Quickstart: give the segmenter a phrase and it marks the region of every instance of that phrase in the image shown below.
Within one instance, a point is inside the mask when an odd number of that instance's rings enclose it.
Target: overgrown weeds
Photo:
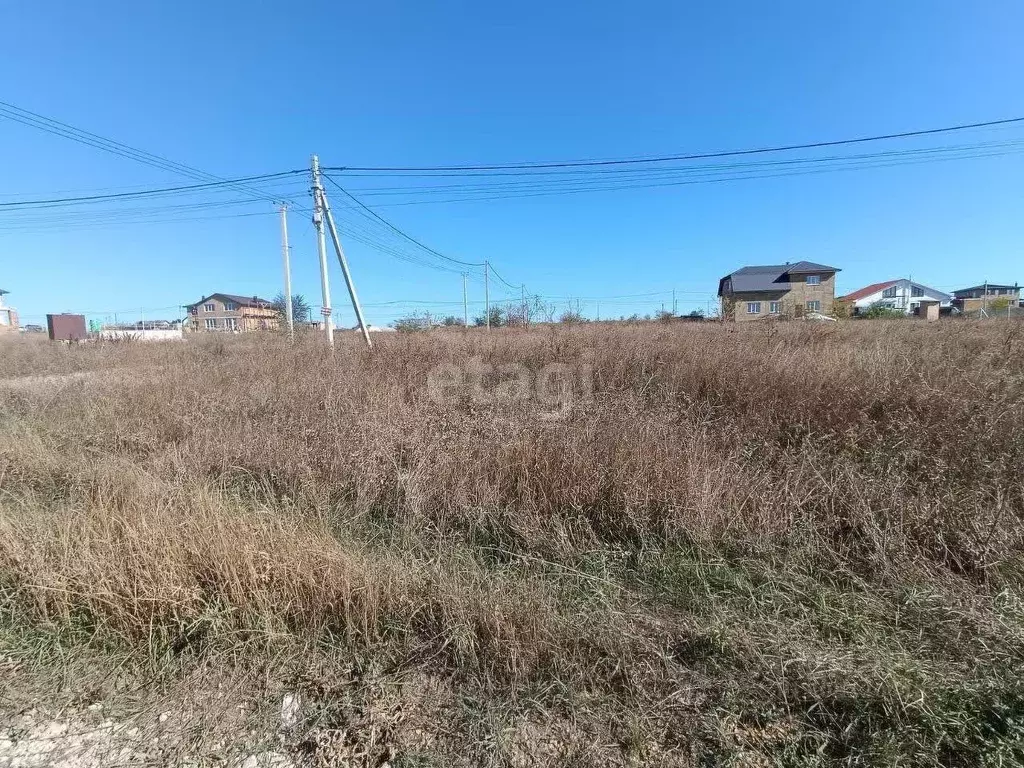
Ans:
[[[391,755],[410,764],[861,765],[1007,765],[1019,759],[1024,743],[1022,544],[1024,505],[1024,355],[1005,324],[879,322],[825,328],[793,323],[777,329],[647,325],[430,332],[381,338],[372,353],[346,338],[332,357],[313,337],[291,346],[276,336],[68,350],[8,341],[13,374],[46,378],[0,380],[0,569],[8,633],[42,633],[127,654],[139,668],[180,670],[182,664],[262,668],[264,677],[305,692],[311,728],[345,730],[342,746],[320,733],[301,740],[307,750],[341,749],[386,730]],[[513,398],[503,373],[488,374],[484,395],[438,398],[427,382],[440,365],[466,370],[487,363],[534,377],[544,370],[586,371],[591,390],[554,407],[535,389]],[[403,708],[403,724],[380,725],[379,708]]]

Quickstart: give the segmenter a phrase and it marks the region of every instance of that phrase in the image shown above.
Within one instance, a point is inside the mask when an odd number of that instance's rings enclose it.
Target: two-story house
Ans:
[[[17,312],[13,308],[6,306],[3,297],[10,292],[0,289],[0,333],[12,331],[17,331],[19,322]]]
[[[222,293],[216,293],[205,297],[199,301],[186,307],[189,314],[189,329],[194,331],[225,332],[244,332],[248,331],[277,329],[279,321],[279,314],[274,308],[271,301],[254,296],[249,297]]]
[[[839,298],[839,300],[848,304],[853,314],[861,314],[875,306],[901,311],[907,314],[918,314],[922,303],[937,303],[941,307],[950,307],[952,300],[952,296],[919,283],[903,278],[871,284]]]
[[[831,315],[835,296],[835,273],[841,270],[831,266],[804,261],[789,264],[762,266],[746,266],[721,278],[718,290],[723,318],[741,322],[776,317],[803,317],[811,315]]]
[[[1016,284],[1012,285],[1005,285],[990,283],[957,290],[953,294],[953,305],[962,312],[977,312],[983,310],[990,310],[994,306],[1020,306],[1020,287]]]

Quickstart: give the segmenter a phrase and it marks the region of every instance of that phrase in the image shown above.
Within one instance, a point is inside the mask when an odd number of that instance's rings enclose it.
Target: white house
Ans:
[[[18,316],[16,310],[5,305],[3,297],[9,292],[0,288],[0,332],[7,331],[14,331],[18,330]]]
[[[940,307],[951,306],[953,296],[907,279],[897,279],[873,284],[847,294],[839,299],[849,305],[853,314],[859,314],[876,305],[902,311],[908,314],[913,314],[917,312],[922,301],[937,301]]]

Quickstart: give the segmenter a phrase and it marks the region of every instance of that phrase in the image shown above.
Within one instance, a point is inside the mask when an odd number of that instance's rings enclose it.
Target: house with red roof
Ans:
[[[860,314],[875,306],[901,311],[907,314],[917,314],[922,304],[938,302],[939,307],[950,307],[953,299],[950,295],[908,279],[902,278],[872,284],[837,298],[849,306],[852,314]]]

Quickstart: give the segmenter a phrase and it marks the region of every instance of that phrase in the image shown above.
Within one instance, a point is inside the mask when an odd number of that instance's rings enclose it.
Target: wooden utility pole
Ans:
[[[490,320],[491,320],[489,308],[489,284],[488,280],[489,266],[489,260],[484,262],[485,270],[484,278],[485,286],[485,303],[486,325],[487,332],[488,330],[489,332],[491,324]]]

